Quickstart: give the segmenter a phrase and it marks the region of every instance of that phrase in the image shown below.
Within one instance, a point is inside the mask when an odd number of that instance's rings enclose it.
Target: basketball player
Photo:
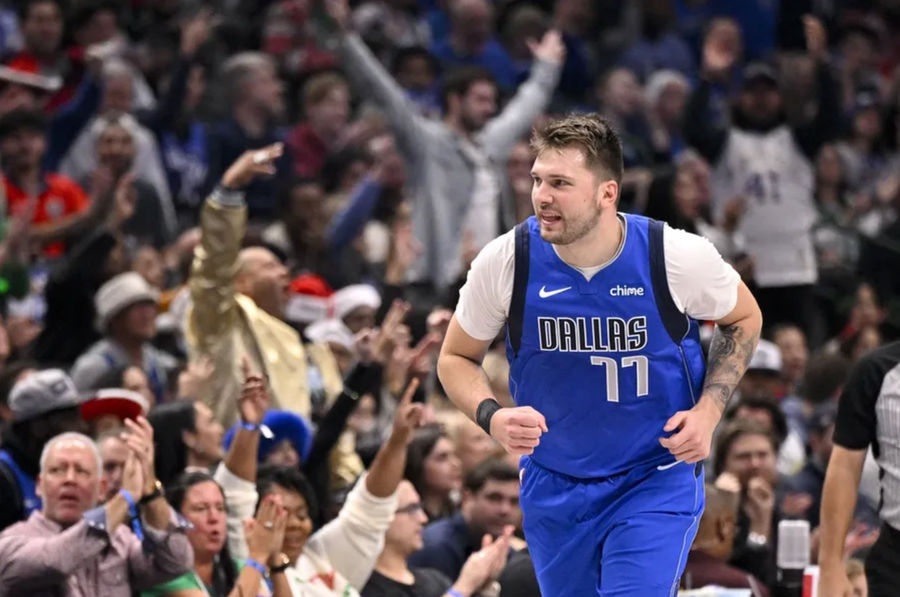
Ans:
[[[551,123],[534,135],[533,200],[536,215],[487,245],[473,263],[439,358],[439,376],[451,399],[511,453],[520,455],[521,499],[526,537],[543,595],[668,596],[676,591],[704,504],[702,460],[708,455],[713,431],[754,350],[762,323],[757,303],[739,277],[706,240],[646,218],[616,212],[623,169],[621,143],[605,121],[596,116],[573,116]],[[493,398],[481,362],[490,343],[505,324],[510,365],[510,390],[518,406],[503,408]],[[706,367],[699,342],[697,320],[717,321]]]

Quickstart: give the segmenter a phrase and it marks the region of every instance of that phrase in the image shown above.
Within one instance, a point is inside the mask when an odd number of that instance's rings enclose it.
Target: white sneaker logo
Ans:
[[[547,291],[545,286],[542,286],[539,292],[540,298],[548,298],[553,296],[564,292],[571,289],[571,287],[566,287],[550,291]]]

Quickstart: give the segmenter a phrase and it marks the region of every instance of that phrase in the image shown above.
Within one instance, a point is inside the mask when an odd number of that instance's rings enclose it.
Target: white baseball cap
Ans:
[[[747,370],[766,371],[773,372],[779,375],[782,371],[782,359],[781,352],[778,346],[772,342],[761,339],[748,365]]]

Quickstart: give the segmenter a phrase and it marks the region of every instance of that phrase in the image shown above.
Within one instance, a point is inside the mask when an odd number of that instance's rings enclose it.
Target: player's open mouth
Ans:
[[[562,219],[560,215],[543,213],[539,216],[542,223],[550,224],[558,222]]]

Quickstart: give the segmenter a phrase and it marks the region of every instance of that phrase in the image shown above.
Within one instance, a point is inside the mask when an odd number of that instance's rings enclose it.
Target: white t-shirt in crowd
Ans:
[[[737,303],[737,292],[740,276],[721,256],[709,240],[680,229],[672,229],[666,224],[663,235],[666,271],[669,289],[676,306],[680,311],[697,320],[719,320],[732,311]],[[494,339],[505,324],[508,315],[514,280],[515,233],[513,229],[490,242],[479,254],[473,262],[465,284],[461,290],[455,316],[463,330],[475,339],[487,341]],[[608,264],[587,268],[575,268],[588,280]],[[623,246],[627,235],[627,226],[623,226]]]
[[[814,184],[813,166],[798,145],[789,127],[782,125],[766,133],[757,133],[732,129],[712,176],[713,195],[716,199],[713,206],[717,221],[721,221],[726,204],[733,198],[743,198],[743,209],[738,230],[744,239],[746,252],[753,259],[755,283],[761,288],[814,284],[818,276],[811,231],[818,215],[813,194]]]

